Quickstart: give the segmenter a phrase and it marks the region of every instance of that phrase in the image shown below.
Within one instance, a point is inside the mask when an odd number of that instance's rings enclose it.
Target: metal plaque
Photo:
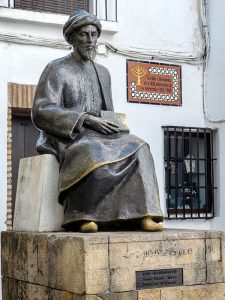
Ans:
[[[183,269],[181,268],[177,268],[175,269],[166,269],[152,270],[140,271],[136,271],[136,289],[145,289],[162,287],[183,285]]]

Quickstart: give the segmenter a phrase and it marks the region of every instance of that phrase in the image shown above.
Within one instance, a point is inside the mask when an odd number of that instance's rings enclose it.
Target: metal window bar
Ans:
[[[185,169],[184,169],[185,167],[183,162],[182,167],[182,203],[183,213],[182,211],[183,215],[183,218],[185,218],[185,201],[184,186],[185,179],[184,176]],[[181,151],[182,151],[181,159],[182,163],[184,160],[184,156],[185,158],[184,153],[184,128],[182,128],[182,147]]]
[[[174,156],[175,168],[175,214],[177,219],[178,211],[177,212],[178,205],[178,173],[179,169],[178,156],[178,134],[175,128],[174,135],[174,154],[175,158]]]
[[[216,160],[212,159],[210,160],[212,173],[211,184],[212,182],[213,194],[215,190],[214,185],[214,161]],[[213,133],[212,131],[210,136],[211,144],[211,154],[213,158],[214,155],[214,149],[213,145],[214,145]],[[215,215],[214,206],[215,208],[214,202],[213,200],[212,204],[212,208],[213,216]]]
[[[206,219],[214,217],[214,196],[216,188],[214,185],[214,163],[216,160],[213,156],[213,131],[208,128],[190,128],[174,126],[175,127],[163,127],[164,131],[164,137],[165,149],[164,153],[165,169],[165,184],[167,204],[167,219],[189,219],[202,218]],[[171,175],[172,173],[171,166],[172,161],[175,166],[174,180],[171,181]],[[189,171],[185,165],[185,161],[189,167]],[[175,140],[171,144],[172,138]]]
[[[109,1],[105,0],[105,20],[109,19],[108,18],[107,16],[108,8],[108,2]]]
[[[117,0],[115,2],[115,20],[117,23],[118,19],[118,15],[117,4]]]
[[[200,154],[199,150],[200,152],[199,146],[200,148],[199,142],[200,144],[199,137],[199,129],[197,129],[197,137],[196,135],[197,141],[197,174],[199,174],[199,164]],[[198,204],[198,218],[200,218],[200,190],[199,186],[200,184],[199,180],[199,176],[197,176],[197,188]]]
[[[205,193],[205,199],[206,215],[206,219],[208,215],[208,193],[209,191],[208,186],[207,182],[208,184],[208,177],[207,179],[208,173],[208,164],[206,160],[205,163],[205,188],[206,186]],[[206,134],[206,130],[204,130],[204,157],[208,157],[206,156],[207,154],[207,149]]]
[[[189,145],[190,161],[190,203],[191,215],[191,219],[193,215],[193,200],[192,196],[193,192],[193,182],[192,178],[193,180],[192,172],[193,168],[192,151],[192,133],[190,128],[189,131]]]
[[[167,128],[166,131],[166,148],[167,146],[166,151],[167,156],[166,159],[166,186],[167,202],[167,207],[170,207],[170,188],[169,190],[170,182],[170,143],[169,132],[169,128]],[[170,217],[170,212],[168,209],[168,217]]]

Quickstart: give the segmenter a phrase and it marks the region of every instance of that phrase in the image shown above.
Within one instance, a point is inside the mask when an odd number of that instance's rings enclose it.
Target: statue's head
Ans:
[[[74,47],[74,51],[78,53],[83,59],[94,59],[96,52],[96,47],[97,39],[101,33],[101,25],[100,21],[96,16],[92,15],[85,11],[80,10],[74,12],[69,18],[65,24],[63,29],[63,33],[66,41]]]

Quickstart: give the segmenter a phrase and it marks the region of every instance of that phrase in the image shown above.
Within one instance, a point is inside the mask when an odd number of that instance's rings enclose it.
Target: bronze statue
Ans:
[[[64,207],[64,219],[62,227],[68,230],[79,230],[83,232],[96,232],[99,227],[117,226],[138,227],[150,231],[163,230],[163,217],[160,207],[158,189],[153,160],[148,146],[145,141],[129,133],[129,131],[101,117],[101,113],[108,111],[113,112],[113,106],[111,92],[110,74],[106,68],[94,62],[97,39],[101,33],[101,25],[99,20],[94,16],[84,11],[75,11],[63,27],[64,38],[73,46],[73,52],[67,56],[50,62],[41,75],[36,92],[32,112],[33,122],[40,131],[40,136],[37,143],[37,151],[42,154],[50,153],[56,156],[60,164],[59,201]]]

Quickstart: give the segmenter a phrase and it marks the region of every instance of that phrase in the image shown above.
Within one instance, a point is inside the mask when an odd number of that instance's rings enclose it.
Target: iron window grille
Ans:
[[[167,210],[167,219],[202,219],[214,218],[214,199],[216,188],[214,185],[214,171],[216,159],[213,156],[213,130],[206,128],[178,127],[170,126],[168,127],[163,127],[164,131],[164,152],[165,174],[165,183]]]
[[[78,9],[85,10],[95,15],[102,20],[111,21],[117,21],[117,0],[0,0],[0,7],[5,7],[26,10],[42,12],[58,13],[62,14],[66,14],[70,15],[73,11]]]

